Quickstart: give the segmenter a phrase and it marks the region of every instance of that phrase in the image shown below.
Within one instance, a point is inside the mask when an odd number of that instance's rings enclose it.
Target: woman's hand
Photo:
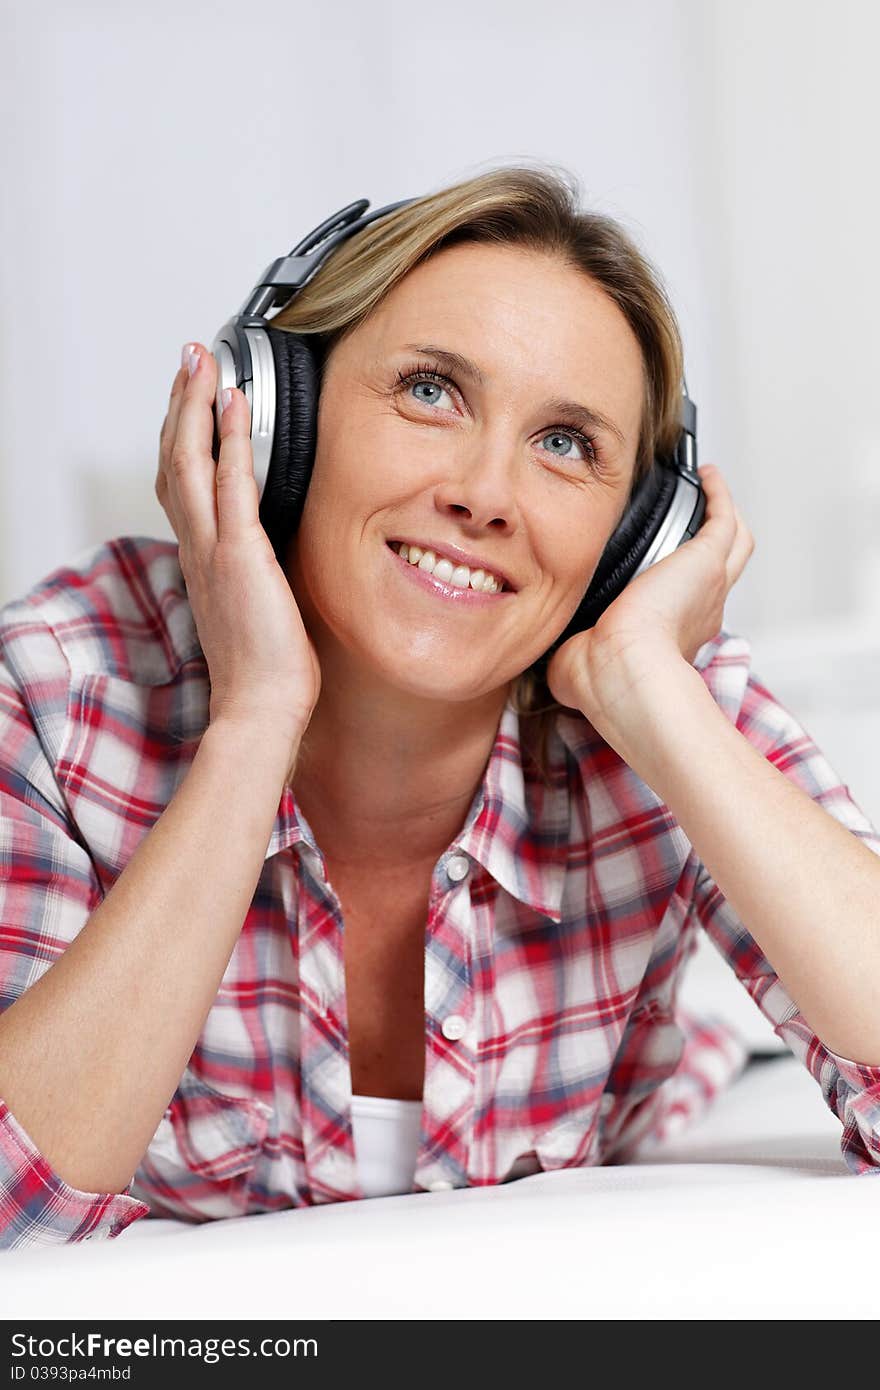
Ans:
[[[706,516],[698,533],[629,583],[589,630],[573,635],[555,652],[548,665],[547,679],[552,696],[567,707],[580,709],[603,736],[623,720],[627,695],[684,661],[691,664],[700,648],[721,630],[727,594],[739,578],[754,549],[754,539],[735,504],[720,471],[712,464],[698,469],[706,496]]]
[[[250,439],[250,406],[243,392],[235,388],[219,422],[219,461],[215,463],[212,452],[217,366],[212,354],[196,342],[197,366],[192,376],[184,364],[176,375],[162,431],[155,491],[179,541],[179,561],[210,676],[210,722],[221,718],[276,729],[289,739],[294,758],[320,693],[321,677],[317,653],[306,632],[294,596],[258,517],[259,500]]]

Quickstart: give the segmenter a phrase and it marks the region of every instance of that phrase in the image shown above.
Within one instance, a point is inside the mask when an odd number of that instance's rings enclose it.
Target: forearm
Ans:
[[[635,683],[607,738],[629,765],[664,801],[715,881],[818,1036],[835,1053],[870,1066],[880,1063],[880,858],[753,748],[713,699],[698,671],[683,661],[650,682]]]
[[[215,725],[207,728],[185,779],[106,897],[62,956],[0,1018],[0,1096],[59,1175],[74,1187],[93,1192],[121,1191],[130,1182],[190,1057],[218,989],[259,879],[291,756],[290,747],[261,730]]]

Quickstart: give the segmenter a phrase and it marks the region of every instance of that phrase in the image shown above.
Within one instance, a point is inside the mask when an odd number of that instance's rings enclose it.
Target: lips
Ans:
[[[452,543],[404,536],[388,538],[387,543],[392,546],[402,544],[418,546],[423,552],[430,550],[439,558],[445,558],[455,565],[466,565],[472,571],[482,569],[503,583],[504,588],[511,591],[516,591],[518,586],[504,569],[486,558],[465,551]]]
[[[400,571],[408,585],[413,585],[422,591],[440,598],[442,602],[451,604],[452,609],[489,608],[505,604],[507,600],[512,599],[512,591],[503,588],[490,590],[474,590],[470,586],[460,587],[437,577],[435,573],[425,570],[401,556],[390,540],[385,547],[391,561]]]

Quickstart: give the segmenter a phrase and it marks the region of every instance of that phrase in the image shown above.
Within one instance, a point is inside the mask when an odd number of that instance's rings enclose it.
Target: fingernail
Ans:
[[[192,377],[199,365],[200,359],[200,354],[194,346],[190,353],[187,365],[188,365],[189,376]]]
[[[188,367],[190,356],[194,346],[192,343],[188,343],[183,346],[181,353],[181,361],[180,365],[183,367]]]
[[[232,388],[224,388],[221,393],[221,414],[229,405],[232,398]]]

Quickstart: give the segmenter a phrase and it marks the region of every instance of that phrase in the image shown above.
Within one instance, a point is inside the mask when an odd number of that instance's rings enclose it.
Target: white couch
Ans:
[[[873,1175],[850,1175],[840,1155],[841,1125],[826,1108],[816,1083],[794,1057],[754,1061],[708,1114],[681,1137],[624,1165],[539,1174],[497,1187],[369,1199],[194,1226],[147,1218],[112,1241],[0,1254],[0,1303],[5,1319],[291,1319],[605,1319],[877,1318],[880,1300],[873,1267],[880,1237],[880,1188]]]

